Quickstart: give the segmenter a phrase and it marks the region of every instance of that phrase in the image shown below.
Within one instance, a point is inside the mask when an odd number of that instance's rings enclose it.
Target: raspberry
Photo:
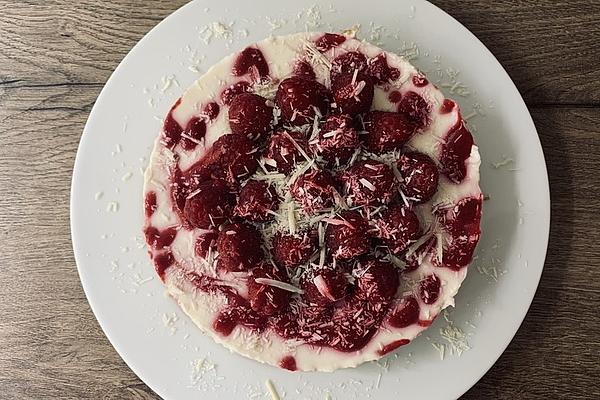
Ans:
[[[375,84],[379,85],[393,81],[397,80],[400,76],[400,71],[396,68],[389,66],[387,62],[386,55],[382,53],[377,56],[368,60],[367,63],[366,73],[370,76]]]
[[[214,231],[209,231],[199,235],[196,240],[195,245],[195,252],[198,257],[205,259],[207,258],[209,251],[212,248],[216,245],[216,241],[218,236],[218,232]]]
[[[293,170],[297,162],[305,160],[296,146],[297,145],[306,152],[308,147],[307,140],[303,133],[296,131],[289,132],[282,130],[272,135],[267,145],[264,156],[267,161],[267,167],[274,166],[278,171],[287,175]]]
[[[239,82],[232,84],[221,93],[221,100],[224,105],[229,105],[236,96],[240,94],[249,92],[252,89],[249,83],[245,81],[239,81]]]
[[[379,111],[372,111],[365,116],[364,123],[364,127],[368,134],[366,137],[366,146],[371,151],[379,154],[390,151],[400,149],[412,136],[415,132],[415,128],[405,115],[400,113]]]
[[[367,59],[362,53],[358,52],[347,52],[337,57],[333,60],[331,70],[330,72],[331,82],[335,81],[339,76],[348,74],[353,75],[356,70],[358,73],[362,73],[366,70],[367,66]]]
[[[215,120],[218,116],[220,111],[220,109],[219,105],[215,102],[211,102],[207,104],[206,104],[204,108],[203,109],[203,115],[205,115],[208,120],[211,121]]]
[[[398,112],[405,115],[412,124],[418,129],[423,129],[429,124],[431,109],[431,107],[421,96],[414,92],[410,91],[403,95],[398,106]]]
[[[313,272],[315,273],[304,281],[303,287],[305,292],[305,297],[309,303],[324,305],[340,300],[345,297],[348,293],[349,284],[348,280],[341,269],[325,268]]]
[[[393,254],[398,255],[408,248],[412,243],[416,242],[422,234],[419,220],[416,214],[407,207],[399,205],[393,205],[381,214],[381,217],[375,220],[375,225],[377,230],[376,235],[389,249]]]
[[[439,172],[436,165],[432,159],[424,154],[416,152],[409,152],[401,155],[397,162],[397,166],[401,176],[399,184],[401,190],[408,198],[418,204],[426,202],[432,198],[437,191],[439,178]]]
[[[269,67],[262,53],[258,48],[248,47],[242,51],[241,51],[236,60],[232,69],[233,76],[242,76],[250,73],[262,78],[269,74]]]
[[[346,37],[338,34],[329,33],[325,33],[324,35],[318,38],[315,42],[315,47],[321,52],[325,52],[332,48],[336,47],[343,43],[346,39]]]
[[[347,195],[347,200],[354,206],[385,204],[391,201],[395,192],[395,179],[392,170],[386,165],[380,162],[373,160],[364,160],[355,163],[352,167],[345,171],[341,176]]]
[[[370,109],[373,100],[374,92],[374,86],[371,79],[367,76],[361,73],[355,74],[347,73],[338,75],[332,83],[332,89],[333,97],[337,110],[342,113],[348,114],[352,116],[365,113]]]
[[[411,295],[410,295],[402,299],[402,300],[391,313],[388,320],[391,326],[397,328],[404,328],[418,322],[419,318],[420,310],[419,305],[416,299]]]
[[[272,219],[275,210],[277,210],[279,203],[279,199],[275,190],[272,186],[263,181],[249,180],[242,188],[239,195],[238,203],[234,210],[234,214],[238,216],[254,222],[265,222]]]
[[[186,200],[183,212],[185,218],[190,225],[196,228],[205,229],[214,228],[225,222],[232,214],[232,210],[235,203],[235,197],[224,183],[218,180],[209,180],[200,184],[190,195]]]
[[[289,302],[290,296],[290,292],[270,285],[267,285],[256,282],[256,278],[266,278],[288,283],[285,273],[275,267],[270,263],[263,261],[251,271],[251,275],[248,279],[248,297],[252,310],[261,315],[271,316],[277,313],[286,307]]]
[[[207,155],[196,164],[192,166],[187,174],[189,180],[199,182],[210,178],[223,180],[232,186],[237,186],[239,182],[251,176],[256,170],[258,166],[257,158],[258,154],[256,147],[251,140],[243,136],[229,134],[219,137],[210,149]]]
[[[459,184],[466,176],[466,161],[470,156],[471,151],[474,144],[472,136],[465,124],[462,118],[457,124],[451,128],[446,137],[442,147],[440,158],[440,162],[442,166],[442,172],[452,181]]]
[[[267,105],[267,99],[255,94],[249,93],[243,93],[234,97],[230,104],[229,113],[229,122],[232,132],[235,134],[243,135],[255,140],[265,136],[272,128],[273,120],[273,107]]]
[[[476,237],[480,236],[480,224],[482,212],[482,199],[480,194],[479,196],[464,198],[459,201],[453,206],[449,208],[442,208],[435,211],[444,228],[454,236],[459,236],[464,235]]]
[[[306,263],[310,257],[317,249],[317,239],[315,235],[307,231],[305,231],[294,235],[279,232],[272,238],[272,254],[276,264],[282,267],[295,267]]]
[[[419,284],[419,290],[420,296],[422,300],[425,304],[432,304],[436,302],[439,297],[441,286],[441,282],[439,278],[435,274],[431,274],[423,279]]]
[[[327,171],[316,169],[312,169],[299,176],[292,185],[290,191],[295,200],[300,204],[306,213],[311,214],[315,212],[331,206],[334,204],[335,193],[337,192],[334,179]]]
[[[191,118],[182,134],[183,138],[180,143],[185,150],[192,150],[196,147],[198,143],[204,139],[206,132],[206,123],[203,119],[196,117]]]
[[[340,259],[349,259],[368,252],[370,245],[367,233],[369,229],[367,221],[356,211],[342,211],[339,215],[333,218],[323,220],[328,223],[325,234],[326,243],[333,257]]]
[[[283,118],[290,124],[298,126],[313,122],[315,115],[325,115],[329,109],[330,99],[330,95],[327,89],[317,81],[297,76],[285,79],[281,82],[277,90],[275,99],[276,103],[281,109]]]
[[[316,76],[313,67],[307,62],[303,60],[298,60],[294,65],[293,71],[294,75],[307,79],[314,80],[316,79]]]
[[[340,307],[336,308],[332,319],[334,331],[330,333],[329,345],[338,351],[347,352],[353,352],[362,349],[371,339],[377,330],[384,314],[385,308],[381,303],[373,303],[357,296],[353,296]]]
[[[217,241],[217,249],[219,253],[219,258],[218,263],[219,267],[227,271],[245,271],[250,269],[262,260],[263,256],[261,235],[253,226],[243,223],[232,223],[224,226],[219,233]]]
[[[474,238],[466,236],[460,236],[451,238],[451,243],[444,246],[442,253],[442,259],[441,264],[436,258],[433,263],[437,266],[444,267],[457,271],[467,266],[471,262],[478,242],[479,236]]]
[[[409,255],[407,251],[401,258],[406,264],[402,272],[411,272],[416,270],[429,255],[436,251],[437,240],[435,236],[432,236],[431,238],[421,245],[414,251]]]
[[[384,302],[389,301],[395,296],[399,283],[399,278],[398,271],[391,263],[381,260],[367,258],[366,261],[361,261],[354,273],[358,276],[357,282],[358,286],[357,295],[371,302]]]
[[[328,167],[344,165],[349,161],[359,144],[358,135],[351,117],[347,115],[329,115],[321,128],[317,138],[310,142],[311,149],[314,154],[322,157],[326,162]]]

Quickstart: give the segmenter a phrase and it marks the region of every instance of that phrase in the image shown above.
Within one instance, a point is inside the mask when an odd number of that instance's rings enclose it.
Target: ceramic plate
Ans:
[[[282,399],[385,399],[393,397],[451,399],[459,397],[482,377],[504,350],[519,327],[532,300],[543,268],[549,228],[549,191],[544,158],[535,127],[520,94],[497,60],[465,27],[439,9],[424,1],[371,0],[366,2],[333,1],[314,6],[312,1],[298,0],[283,7],[280,1],[269,0],[249,2],[222,0],[217,3],[193,1],[163,21],[136,45],[110,78],[92,110],[78,149],[72,185],[71,210],[72,240],[82,284],[101,327],[122,358],[141,379],[164,399],[251,399],[270,398],[264,382],[270,379]],[[165,292],[148,259],[142,236],[142,170],[146,167],[151,148],[170,105],[210,66],[226,55],[271,34],[285,34],[304,30],[337,31],[360,23],[359,36],[390,51],[404,54],[450,97],[458,100],[482,153],[481,184],[489,199],[484,203],[483,236],[467,278],[456,299],[456,308],[445,312],[422,336],[379,362],[332,373],[291,373],[234,355],[199,332]]]

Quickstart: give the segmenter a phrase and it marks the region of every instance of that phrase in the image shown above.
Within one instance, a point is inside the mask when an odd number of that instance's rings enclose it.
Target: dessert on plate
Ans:
[[[479,185],[479,152],[456,103],[445,96],[404,58],[352,37],[330,33],[302,33],[265,39],[221,60],[187,90],[168,112],[145,175],[144,199],[145,213],[144,232],[154,266],[168,291],[199,328],[228,348],[250,358],[291,370],[333,371],[379,358],[410,341],[429,326],[441,311],[451,304],[464,279],[480,235],[482,195]]]

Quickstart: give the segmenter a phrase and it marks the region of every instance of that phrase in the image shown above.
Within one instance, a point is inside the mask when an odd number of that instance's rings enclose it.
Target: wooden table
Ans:
[[[80,285],[71,248],[69,225],[69,189],[73,164],[81,132],[89,112],[106,79],[131,47],[152,27],[186,1],[182,0],[140,0],[132,1],[0,0],[0,347],[0,399],[85,398],[95,399],[158,398],[124,364],[103,334],[91,312]],[[599,380],[600,328],[598,309],[600,302],[600,178],[600,3],[586,0],[472,1],[447,0],[435,2],[474,32],[505,66],[526,100],[538,129],[548,165],[552,196],[552,225],[548,256],[540,287],[528,316],[506,352],[486,376],[464,396],[468,399],[491,399],[600,398]]]

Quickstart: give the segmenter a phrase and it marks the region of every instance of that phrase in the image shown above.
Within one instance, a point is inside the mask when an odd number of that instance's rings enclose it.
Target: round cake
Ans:
[[[451,304],[465,277],[480,235],[482,196],[479,184],[480,156],[456,102],[446,98],[427,78],[403,58],[348,35],[328,33],[301,33],[265,39],[221,60],[187,90],[169,111],[155,145],[145,177],[144,199],[145,213],[144,233],[155,269],[168,291],[199,328],[233,351],[256,360],[291,370],[326,371],[355,366],[379,358],[408,343],[429,326],[442,310]]]

